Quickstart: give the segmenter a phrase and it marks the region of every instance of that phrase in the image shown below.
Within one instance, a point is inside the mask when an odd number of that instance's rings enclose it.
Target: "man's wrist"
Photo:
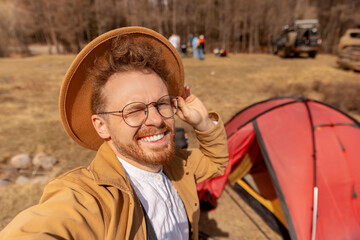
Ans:
[[[215,126],[215,124],[213,120],[212,120],[208,117],[202,121],[198,126],[194,126],[194,130],[195,129],[200,132],[205,132],[209,130]]]

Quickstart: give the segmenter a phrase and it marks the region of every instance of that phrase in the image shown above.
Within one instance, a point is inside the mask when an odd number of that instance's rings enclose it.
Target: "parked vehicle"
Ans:
[[[284,26],[283,30],[279,36],[275,41],[273,45],[273,50],[274,54],[279,54],[283,57],[297,56],[303,53],[307,53],[310,58],[315,58],[320,46],[321,46],[322,41],[321,37],[319,33],[319,24],[317,19],[310,19],[306,20],[296,20],[293,24]]]
[[[338,46],[338,54],[337,63],[338,63],[340,67],[347,69],[352,69],[356,71],[360,71],[360,28],[356,29],[348,29],[345,33],[340,39]]]

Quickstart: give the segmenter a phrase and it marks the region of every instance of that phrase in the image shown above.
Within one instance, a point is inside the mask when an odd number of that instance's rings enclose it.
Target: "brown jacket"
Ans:
[[[47,185],[39,204],[32,207],[20,213],[0,234],[0,239],[10,240],[15,239],[68,239],[95,240],[106,239],[110,240],[121,239],[146,239],[146,224],[140,203],[130,184],[120,163],[108,145],[104,143],[100,148],[96,156],[88,168],[80,167],[72,170],[60,176]],[[200,215],[199,202],[195,184],[209,178],[223,174],[228,158],[226,135],[220,118],[218,124],[212,129],[204,133],[196,132],[200,145],[200,149],[188,150],[177,149],[174,158],[164,168],[164,172],[169,178],[177,190],[185,206],[190,224],[191,239],[198,239],[198,224]]]

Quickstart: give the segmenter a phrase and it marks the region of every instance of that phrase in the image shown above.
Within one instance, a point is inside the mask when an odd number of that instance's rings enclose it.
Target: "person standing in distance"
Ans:
[[[199,37],[198,44],[199,58],[200,60],[204,60],[205,43],[205,40],[204,35],[200,35]]]
[[[180,51],[180,36],[175,33],[173,33],[169,38],[169,42],[173,45],[178,52]]]

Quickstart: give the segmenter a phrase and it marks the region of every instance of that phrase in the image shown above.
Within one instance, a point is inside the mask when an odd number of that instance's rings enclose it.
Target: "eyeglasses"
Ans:
[[[132,127],[136,127],[140,126],[147,120],[149,111],[149,106],[153,104],[157,110],[158,113],[165,119],[171,118],[176,114],[178,106],[178,98],[173,96],[166,95],[159,98],[157,102],[151,102],[147,104],[140,102],[133,102],[125,105],[123,109],[119,111],[104,112],[100,112],[96,114],[122,114],[122,118],[123,118],[126,124]]]

